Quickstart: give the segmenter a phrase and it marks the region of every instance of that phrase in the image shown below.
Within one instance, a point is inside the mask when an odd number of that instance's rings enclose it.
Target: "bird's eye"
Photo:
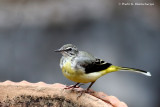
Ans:
[[[73,48],[68,48],[67,51],[71,51],[72,49]]]

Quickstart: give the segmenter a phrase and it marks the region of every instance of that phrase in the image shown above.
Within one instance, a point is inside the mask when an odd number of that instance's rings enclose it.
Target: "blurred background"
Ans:
[[[91,53],[95,56],[104,59],[104,60],[116,65],[142,69],[151,72],[152,77],[147,77],[140,74],[128,72],[115,72],[104,76],[97,80],[92,89],[105,92],[109,95],[113,95],[117,97],[121,100],[127,103],[129,107],[160,107],[160,94],[159,92],[160,88],[159,77],[160,73],[159,69],[160,65],[160,21],[159,23],[160,15],[159,11],[160,9],[160,2],[155,0],[134,0],[131,2],[149,2],[154,3],[154,6],[122,6],[118,4],[124,2],[130,2],[126,0],[81,0],[77,1],[73,0],[0,0],[0,81],[10,80],[16,82],[24,80],[31,82],[37,82],[42,81],[49,84],[56,83],[61,83],[69,85],[74,84],[74,83],[66,79],[62,74],[59,66],[59,62],[61,55],[52,51],[59,48],[64,44],[69,43],[75,44],[79,49]],[[88,85],[87,83],[84,87],[85,89]]]

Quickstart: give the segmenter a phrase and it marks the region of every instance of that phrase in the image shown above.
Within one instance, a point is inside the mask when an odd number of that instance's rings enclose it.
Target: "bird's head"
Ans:
[[[54,51],[57,52],[61,52],[63,56],[76,56],[78,54],[78,50],[76,46],[72,44],[65,44],[67,45],[63,45],[60,49]]]

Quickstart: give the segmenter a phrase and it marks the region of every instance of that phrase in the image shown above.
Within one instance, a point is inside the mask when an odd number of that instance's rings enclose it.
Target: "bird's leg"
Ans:
[[[67,86],[63,89],[71,89],[72,87],[72,89],[81,87],[76,85],[79,85],[81,83],[76,83],[75,85]]]
[[[91,87],[95,82],[96,81],[92,82],[91,83],[87,89],[85,90],[87,94],[88,92],[89,94],[89,90]]]
[[[80,84],[77,86],[78,88],[83,85],[85,84]]]
[[[80,92],[80,94],[77,98],[77,99],[82,96],[83,93],[89,93],[90,95],[91,91],[90,93],[89,90],[91,87],[95,82],[96,81],[92,82],[91,83],[87,89]]]
[[[79,82],[79,84],[72,88],[71,91],[74,91],[74,88],[78,88],[83,85],[85,84],[80,84]]]

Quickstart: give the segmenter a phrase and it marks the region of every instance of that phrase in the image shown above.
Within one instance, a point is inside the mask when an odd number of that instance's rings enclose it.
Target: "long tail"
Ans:
[[[151,76],[151,73],[143,70],[133,68],[123,67],[118,67],[117,65],[118,70],[121,71],[128,71],[140,73],[147,76]]]
[[[132,68],[125,67],[121,67],[113,65],[112,65],[105,70],[106,72],[104,74],[112,72],[121,71],[127,71],[140,73],[147,76],[151,76],[150,72],[148,72],[143,70]]]

